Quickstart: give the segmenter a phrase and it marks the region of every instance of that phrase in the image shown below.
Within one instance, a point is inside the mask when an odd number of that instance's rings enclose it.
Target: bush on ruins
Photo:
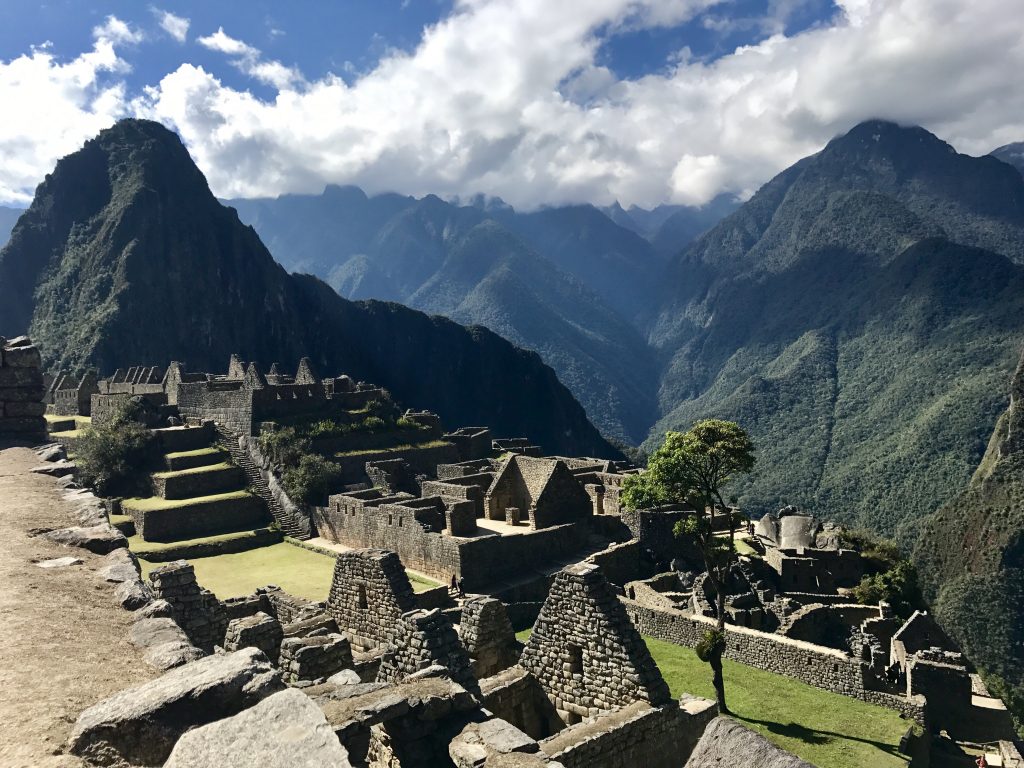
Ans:
[[[324,504],[328,494],[338,486],[341,470],[337,465],[317,454],[306,454],[301,457],[297,466],[289,466],[282,474],[282,484],[287,494],[292,500],[310,504]]]
[[[141,477],[140,471],[152,462],[156,454],[157,441],[155,435],[145,426],[146,414],[130,399],[110,420],[101,425],[87,428],[76,447],[76,462],[82,480],[104,495],[123,494],[136,490],[130,486]]]

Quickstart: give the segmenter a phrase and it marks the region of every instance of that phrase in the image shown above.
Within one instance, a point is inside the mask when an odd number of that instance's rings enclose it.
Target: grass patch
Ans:
[[[202,503],[245,498],[252,496],[247,490],[183,499],[169,500],[158,497],[137,498],[123,499],[122,508],[140,511],[151,511],[161,509],[172,509]]]
[[[407,575],[413,588],[414,592],[422,592],[439,587],[441,584],[419,575],[407,571]]]
[[[267,528],[247,528],[242,530],[191,539],[186,539],[169,542],[159,542],[145,541],[137,534],[128,538],[129,549],[144,558],[148,553],[155,553],[178,549],[190,545],[209,543],[214,543],[242,538],[254,538]]]
[[[218,454],[223,452],[220,448],[214,447],[206,447],[192,450],[173,452],[165,454],[165,458],[169,459],[197,456]]]
[[[83,436],[85,432],[84,428],[58,432],[51,432],[49,436],[56,438],[61,438],[70,439],[79,438]]]
[[[820,768],[896,768],[908,765],[910,759],[898,754],[899,740],[911,723],[900,718],[897,712],[809,686],[798,681],[725,659],[724,668],[727,701],[734,717],[775,744]],[[710,666],[699,660],[692,649],[645,637],[645,642],[676,699],[684,692],[714,700]],[[530,638],[531,629],[516,632],[516,638],[524,644]]]
[[[153,473],[152,477],[163,479],[189,475],[199,474],[207,472],[221,471],[233,468],[233,465],[228,462],[223,462],[217,464],[201,466],[187,469],[168,471],[164,471]]]
[[[273,584],[296,596],[317,601],[326,600],[333,575],[335,558],[283,542],[278,544],[238,553],[190,559],[200,586],[211,590],[220,599],[250,595],[258,588]],[[161,564],[143,561],[141,563],[144,577]]]
[[[782,748],[821,768],[891,768],[908,765],[908,758],[898,754],[899,739],[911,723],[900,718],[897,712],[809,686],[795,680],[726,660],[724,666],[727,701],[736,718]],[[645,637],[646,643],[666,680],[674,697],[687,693],[714,699],[710,667],[699,660],[693,650]]]
[[[419,593],[441,586],[441,583],[430,579],[427,577],[407,571],[406,572],[414,592]],[[334,559],[338,553],[334,551],[303,540],[285,536],[285,541],[293,546],[305,549]]]
[[[91,416],[83,416],[75,415],[63,416],[50,413],[44,414],[44,419],[49,423],[72,420],[80,427],[91,425],[92,421]]]
[[[421,443],[409,444],[410,443],[396,445],[383,448],[377,448],[365,449],[341,452],[334,454],[335,458],[342,458],[362,455],[396,451],[401,451],[417,449],[427,449],[441,447],[452,444],[447,441],[439,439]]]

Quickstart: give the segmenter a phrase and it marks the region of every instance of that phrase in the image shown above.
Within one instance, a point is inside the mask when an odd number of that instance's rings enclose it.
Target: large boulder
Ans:
[[[684,768],[749,768],[754,765],[760,768],[816,768],[812,765],[772,744],[761,735],[728,718],[717,717],[708,726],[698,742]]]
[[[82,712],[73,729],[68,746],[70,752],[100,766],[158,766],[164,763],[179,738],[186,730],[228,717],[256,704],[284,687],[280,674],[259,649],[248,648],[237,652],[207,657],[177,668],[151,681],[122,691]]]
[[[84,548],[94,553],[106,555],[116,549],[127,547],[128,543],[123,534],[106,523],[102,523],[97,525],[88,527],[73,527],[51,531],[45,534],[46,538],[57,543]]]
[[[249,768],[254,765],[263,768],[348,768],[350,763],[346,752],[322,711],[309,697],[297,690],[291,689],[271,695],[255,706],[236,715],[189,731],[176,744],[164,768],[199,768],[203,766],[222,768]]]
[[[142,618],[133,625],[129,634],[129,641],[136,647],[143,651],[146,662],[160,670],[167,670],[203,658],[204,652],[192,645],[185,634],[172,618]]]

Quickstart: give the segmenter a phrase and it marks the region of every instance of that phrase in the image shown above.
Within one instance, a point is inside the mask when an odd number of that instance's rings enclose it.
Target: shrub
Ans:
[[[293,427],[286,427],[277,430],[265,432],[260,435],[259,440],[261,451],[276,464],[286,466],[294,466],[298,465],[303,456],[311,452],[311,443],[309,439],[300,435]]]
[[[109,422],[86,429],[76,448],[76,461],[82,481],[94,487],[102,496],[136,490],[141,491],[145,482],[142,473],[156,456],[157,439],[153,433],[135,419],[134,409],[130,405],[117,413]]]
[[[840,542],[844,548],[853,549],[860,552],[865,561],[866,568],[869,574],[880,574],[890,570],[897,566],[902,560],[900,549],[896,543],[890,540],[879,537],[866,529],[843,529],[840,533]]]
[[[915,568],[910,562],[903,560],[885,572],[864,576],[860,584],[853,589],[853,595],[857,602],[866,605],[874,605],[883,601],[888,602],[899,617],[906,619],[916,610],[923,608],[923,599]]]
[[[306,454],[301,457],[296,465],[288,466],[282,474],[281,483],[288,496],[294,500],[309,504],[324,504],[329,494],[337,488],[341,478],[341,472],[339,467],[318,454]]]

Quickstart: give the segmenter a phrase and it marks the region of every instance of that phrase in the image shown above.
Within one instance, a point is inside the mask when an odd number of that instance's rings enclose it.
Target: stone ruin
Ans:
[[[394,552],[370,549],[345,552],[337,557],[326,611],[347,634],[354,648],[364,652],[373,650],[387,644],[391,638],[390,634],[406,612],[415,610],[417,606],[413,590],[401,560]]]
[[[556,577],[519,662],[521,666],[535,676],[564,721],[572,723],[639,700],[658,706],[670,701],[669,690],[641,637],[636,631],[617,596],[597,566],[579,563],[564,569]]]
[[[46,434],[43,374],[41,370],[41,355],[28,337],[21,336],[10,340],[0,337],[0,438],[12,438],[28,440],[37,440]]]
[[[459,629],[459,636],[466,648],[472,660],[473,672],[478,679],[491,676],[511,666],[516,660],[519,654],[516,638],[504,604],[496,598],[481,596],[476,596],[463,601]]]

